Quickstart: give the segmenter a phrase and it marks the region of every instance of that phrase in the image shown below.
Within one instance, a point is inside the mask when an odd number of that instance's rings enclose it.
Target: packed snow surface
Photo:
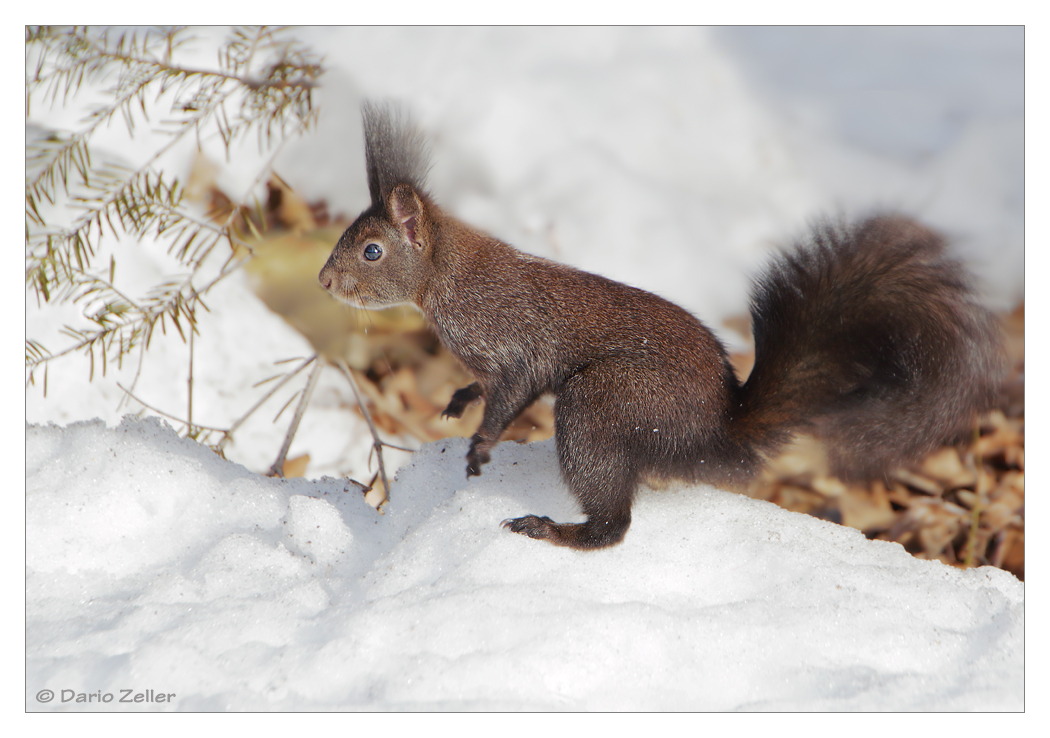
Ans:
[[[115,429],[96,421],[27,429],[27,706],[31,709],[215,709],[546,710],[1023,709],[1024,590],[1014,576],[993,568],[964,571],[912,558],[899,545],[868,540],[859,532],[709,487],[641,492],[626,541],[608,550],[579,553],[501,530],[501,519],[532,512],[567,520],[579,515],[560,481],[553,444],[501,444],[481,478],[465,481],[465,439],[426,445],[400,473],[385,515],[378,514],[340,480],[279,480],[261,477],[183,438],[158,420],[127,420]],[[76,703],[76,694],[121,695],[123,689],[176,695],[165,703],[131,705]],[[56,693],[55,704],[41,706],[33,696],[45,688]]]
[[[306,480],[260,477],[276,456],[288,420],[270,421],[305,378],[292,382],[236,433],[225,461],[157,421],[121,417],[146,410],[119,387],[170,415],[186,416],[188,349],[176,335],[157,335],[139,375],[137,357],[89,383],[86,361],[74,356],[57,362],[26,393],[27,708],[33,710],[580,709],[1023,709],[1024,585],[1000,570],[961,571],[911,558],[896,544],[867,541],[860,533],[709,487],[641,491],[625,543],[608,550],[579,554],[500,530],[501,520],[533,512],[567,522],[579,514],[558,475],[552,444],[501,444],[481,477],[466,481],[463,439],[427,445],[413,456],[388,450],[387,463],[401,468],[382,516],[342,477],[371,478],[369,431],[348,409],[354,400],[339,374],[325,371],[289,455],[311,454]],[[432,191],[451,212],[525,250],[649,289],[684,305],[732,343],[720,320],[745,312],[748,282],[776,246],[792,242],[815,217],[900,209],[946,232],[991,307],[1012,308],[1023,296],[1023,29],[328,28],[295,31],[325,57],[319,128],[283,150],[275,168],[301,195],[352,217],[368,204],[358,110],[362,98],[392,98],[408,105],[433,141]],[[276,361],[313,353],[304,339],[263,306],[237,274],[211,293],[194,351],[194,420],[223,429],[260,397]],[[177,269],[161,243],[102,242],[99,269],[117,255],[117,285],[136,297]],[[203,150],[222,166],[219,186],[239,199],[262,163],[253,141],[227,157],[207,135]],[[60,351],[60,325],[85,325],[74,306],[39,305],[27,291],[26,335]],[[139,164],[158,149],[142,125],[132,141],[119,122],[99,132],[96,153]],[[33,105],[33,127],[76,128],[79,113]],[[211,66],[223,29],[202,29],[190,64]],[[173,148],[158,164],[184,179],[196,153],[191,142]],[[149,703],[97,702],[124,690],[153,697]]]

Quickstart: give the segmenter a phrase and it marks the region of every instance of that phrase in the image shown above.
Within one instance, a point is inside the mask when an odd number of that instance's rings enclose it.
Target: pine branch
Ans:
[[[92,377],[98,348],[104,372],[110,352],[118,364],[131,350],[140,349],[139,372],[157,322],[164,333],[169,320],[185,341],[182,323],[196,324],[195,312],[206,293],[240,266],[233,245],[251,247],[236,226],[240,215],[251,196],[251,187],[220,226],[199,220],[185,210],[180,183],[153,169],[159,158],[191,131],[199,137],[207,130],[214,130],[226,146],[255,128],[262,144],[269,144],[275,131],[287,135],[289,120],[299,121],[292,133],[298,134],[316,120],[311,95],[322,69],[306,48],[284,38],[283,29],[235,29],[219,54],[220,69],[208,70],[176,64],[172,57],[188,37],[183,29],[125,33],[112,42],[108,32],[96,33],[84,29],[27,29],[27,116],[33,91],[42,91],[46,100],[65,102],[85,85],[118,75],[109,101],[86,116],[84,128],[73,134],[53,133],[27,145],[26,192],[26,281],[40,299],[85,302],[85,314],[97,328],[63,330],[75,343],[52,354],[40,342],[27,341],[27,384],[33,382],[35,370],[49,361],[81,350],[90,357]],[[109,281],[91,271],[101,237],[107,233],[143,237],[151,233],[170,242],[169,250],[190,272],[185,278],[156,285],[140,303],[113,287],[114,262],[111,258]],[[89,141],[100,125],[120,113],[131,136],[139,116],[146,120],[146,95],[155,90],[158,97],[173,92],[172,119],[162,121],[171,139],[138,168],[92,161]],[[230,244],[231,252],[214,277],[198,290],[194,285],[207,258],[222,241]],[[53,227],[42,204],[56,205],[63,195],[79,213],[69,227]],[[253,189],[268,175],[276,150],[252,185]],[[256,59],[264,53],[271,55],[261,66]],[[237,107],[231,118],[228,106]]]
[[[70,173],[76,173],[82,186],[96,190],[90,197],[74,198],[84,207],[80,218],[68,229],[47,233],[49,258],[56,250],[69,257],[58,262],[88,264],[95,252],[90,239],[93,229],[101,236],[103,220],[112,232],[114,215],[121,220],[134,209],[120,206],[138,195],[136,187],[144,176],[148,186],[150,169],[156,161],[190,131],[200,132],[205,123],[214,122],[227,149],[234,140],[255,126],[259,130],[260,144],[270,141],[275,124],[284,135],[287,110],[292,107],[302,130],[314,120],[310,94],[322,69],[304,51],[287,42],[281,46],[281,57],[267,65],[261,78],[245,75],[259,46],[274,48],[278,42],[274,30],[259,28],[252,37],[237,29],[225,55],[226,70],[204,70],[174,65],[169,58],[181,30],[168,31],[160,38],[147,32],[139,44],[135,35],[122,35],[111,49],[106,33],[94,38],[85,30],[76,29],[64,36],[49,28],[27,33],[27,46],[35,41],[44,45],[35,75],[27,80],[27,90],[43,87],[54,103],[61,88],[68,98],[71,86],[103,75],[108,67],[120,70],[112,101],[90,113],[87,128],[66,138],[55,134],[29,148],[27,159],[27,224],[45,225],[38,204],[42,199],[53,204],[58,200],[59,185],[68,196]],[[181,113],[181,120],[169,120],[171,140],[136,171],[112,166],[92,168],[87,141],[101,123],[122,112],[130,134],[134,132],[134,102],[146,116],[145,93],[154,83],[160,86],[158,96],[174,86],[177,90],[173,110]],[[230,120],[225,105],[237,92],[243,95],[238,116]],[[48,50],[67,61],[44,70]],[[163,58],[146,56],[150,49],[158,46],[166,50]],[[189,98],[183,94],[193,81],[201,82]],[[37,283],[49,275],[31,267],[28,272],[36,275]]]

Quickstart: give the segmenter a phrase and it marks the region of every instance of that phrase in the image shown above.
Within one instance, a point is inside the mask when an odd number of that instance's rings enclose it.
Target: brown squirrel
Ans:
[[[485,397],[484,417],[467,453],[467,476],[479,475],[506,426],[543,393],[554,393],[556,444],[563,476],[587,517],[585,523],[561,524],[535,514],[503,522],[509,530],[582,550],[620,543],[630,524],[632,500],[640,480],[658,477],[731,484],[746,481],[797,429],[815,434],[826,443],[833,472],[847,478],[870,478],[922,454],[971,427],[975,414],[993,404],[1005,369],[997,323],[977,302],[961,267],[944,256],[944,240],[920,224],[897,215],[874,217],[852,226],[826,224],[816,228],[809,241],[775,260],[754,287],[751,306],[756,364],[744,384],[737,379],[719,340],[692,314],[653,294],[520,251],[455,219],[436,204],[424,186],[429,161],[423,137],[395,108],[363,104],[367,172],[371,204],[343,234],[319,276],[320,284],[337,298],[364,309],[411,303],[422,311],[444,344],[478,380],[454,393],[443,415],[458,418],[470,402]]]

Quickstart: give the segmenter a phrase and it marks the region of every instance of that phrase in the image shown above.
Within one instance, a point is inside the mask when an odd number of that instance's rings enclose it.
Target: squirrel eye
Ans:
[[[383,252],[382,247],[375,243],[369,243],[365,248],[363,253],[366,260],[371,261],[376,261],[381,257]]]

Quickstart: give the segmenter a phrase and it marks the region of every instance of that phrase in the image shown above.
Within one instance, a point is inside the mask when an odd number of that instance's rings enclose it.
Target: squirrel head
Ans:
[[[436,229],[433,217],[437,212],[424,188],[429,159],[424,137],[394,105],[362,104],[368,182],[372,203],[343,234],[319,276],[320,284],[335,297],[358,307],[378,309],[404,303],[418,304],[431,273],[430,267]]]
[[[392,188],[384,206],[369,208],[344,232],[319,275],[320,284],[335,297],[356,307],[380,309],[403,303],[418,303],[431,274],[431,258],[433,243],[433,224],[428,216],[428,198],[408,183],[399,183]]]

